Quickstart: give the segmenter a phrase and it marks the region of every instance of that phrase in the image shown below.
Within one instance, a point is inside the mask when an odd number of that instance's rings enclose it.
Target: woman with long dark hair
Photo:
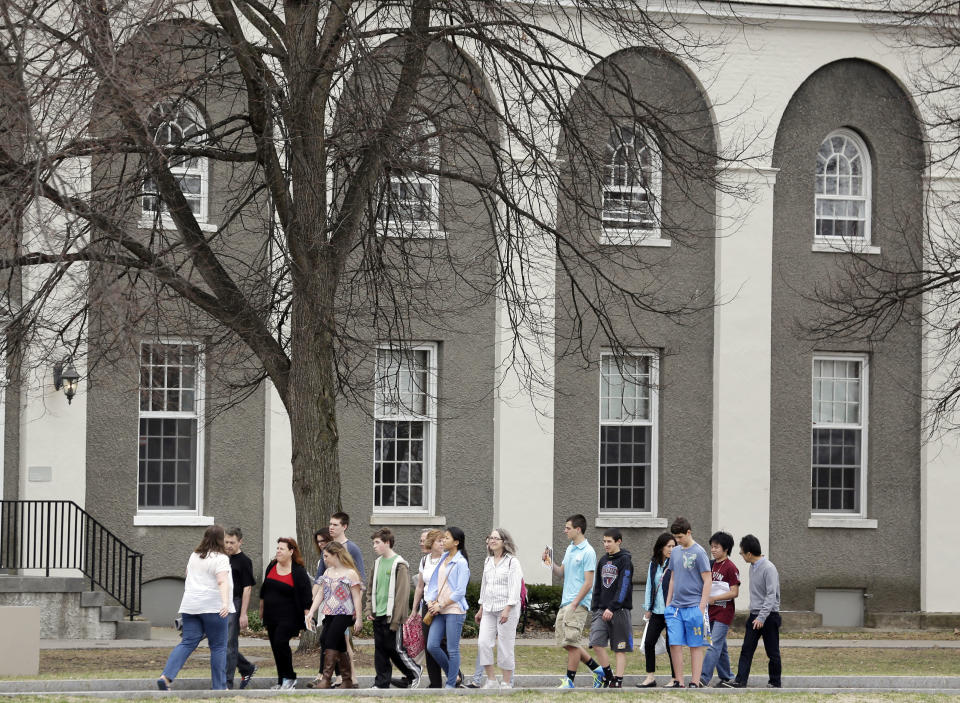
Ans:
[[[288,690],[296,687],[297,681],[289,640],[306,627],[306,616],[309,611],[312,599],[310,577],[307,572],[297,542],[292,538],[282,537],[277,540],[276,558],[268,564],[260,592],[260,617],[267,630],[278,673],[278,683],[272,689]]]
[[[444,551],[439,564],[430,577],[425,593],[428,604],[428,613],[433,617],[428,635],[427,650],[446,674],[446,688],[456,688],[460,662],[460,640],[467,609],[465,594],[470,575],[464,532],[457,526],[446,527],[443,538]],[[446,652],[441,644],[446,637]]]
[[[666,623],[664,615],[665,601],[672,573],[668,569],[670,554],[677,541],[670,532],[664,532],[656,540],[648,570],[645,592],[644,606],[645,610],[644,619],[648,621],[645,638],[643,644],[647,676],[643,681],[635,686],[644,688],[657,686],[654,674],[656,666],[656,654],[655,649],[660,633],[664,632],[666,637]],[[671,660],[671,671],[672,679],[666,688],[683,688],[682,684],[676,680],[674,669]],[[669,652],[669,640],[667,640],[667,647]]]
[[[350,659],[347,655],[346,634],[352,624],[356,635],[362,630],[362,610],[361,597],[363,581],[349,552],[341,543],[330,542],[324,548],[323,557],[326,567],[321,579],[320,589],[314,599],[306,619],[308,626],[312,629],[312,615],[319,608],[323,615],[323,625],[320,636],[321,649],[323,653],[322,673],[313,683],[312,687],[323,689],[331,688],[335,665],[339,664],[343,677],[342,688],[355,688]]]
[[[187,567],[183,598],[178,611],[182,620],[182,637],[180,643],[171,652],[161,675],[157,680],[157,687],[162,690],[169,690],[175,677],[205,635],[208,640],[210,650],[211,688],[217,690],[226,690],[226,653],[229,615],[234,612],[232,568],[224,546],[225,531],[220,525],[212,525],[205,530],[202,540],[190,556]]]

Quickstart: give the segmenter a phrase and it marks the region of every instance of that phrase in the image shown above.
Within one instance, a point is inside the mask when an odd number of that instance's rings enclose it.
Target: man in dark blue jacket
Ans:
[[[633,566],[630,552],[621,548],[622,534],[618,528],[609,528],[604,532],[603,543],[605,553],[598,561],[592,599],[592,617],[590,631],[590,645],[594,650],[596,660],[603,667],[604,675],[603,687],[621,688],[626,664],[626,654],[633,651],[631,612],[632,608],[632,582]],[[616,673],[611,671],[609,658],[605,648],[609,645],[616,655]]]

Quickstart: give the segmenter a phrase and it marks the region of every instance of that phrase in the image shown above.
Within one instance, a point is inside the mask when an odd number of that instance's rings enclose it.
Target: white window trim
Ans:
[[[392,221],[388,223],[378,220],[378,233],[384,236],[394,238],[429,239],[446,239],[446,231],[436,222],[432,221],[400,222]]]
[[[403,518],[431,516],[436,517],[437,435],[438,424],[437,417],[438,345],[432,342],[409,343],[388,342],[378,344],[376,348],[392,350],[401,349],[412,352],[421,351],[428,351],[427,378],[427,417],[401,416],[379,416],[376,412],[376,400],[374,396],[374,423],[371,434],[371,514],[371,524],[383,524],[378,522],[386,517],[396,524],[402,524]],[[424,507],[378,507],[375,503],[375,463],[376,421],[381,420],[410,420],[408,419],[426,420],[429,434],[424,447]],[[375,372],[377,362],[374,358]]]
[[[815,353],[811,361],[811,405],[813,396],[814,370],[816,361],[848,361],[855,360],[861,362],[860,405],[860,424],[844,423],[830,423],[824,427],[839,429],[859,429],[861,433],[861,461],[859,487],[859,510],[851,512],[831,511],[819,512],[811,509],[809,527],[872,527],[868,524],[856,525],[852,523],[867,520],[868,471],[869,423],[869,358],[866,354],[852,353],[843,354],[837,353]],[[811,415],[810,451],[809,466],[812,473],[813,461],[813,449],[812,430],[815,426]]]
[[[137,390],[138,430],[139,437],[139,418],[146,417],[190,418],[197,417],[196,459],[196,508],[179,510],[167,509],[147,509],[139,507],[139,490],[135,498],[134,526],[148,525],[163,526],[171,525],[198,526],[213,524],[214,518],[203,515],[203,504],[205,469],[204,461],[205,451],[205,356],[202,343],[195,339],[165,336],[154,339],[141,339],[141,343],[174,344],[188,344],[197,346],[197,365],[196,380],[197,386],[195,400],[197,410],[195,414],[182,412],[150,411],[144,412],[139,409],[140,397],[140,383]],[[138,485],[139,489],[139,464],[137,468]],[[138,368],[140,363],[138,355]]]
[[[633,124],[634,134],[640,133],[644,134],[645,144],[650,151],[655,167],[651,180],[652,201],[648,199],[657,226],[650,229],[636,228],[609,227],[604,224],[605,210],[601,207],[601,224],[602,232],[601,243],[606,245],[631,246],[671,247],[671,240],[662,237],[660,225],[662,213],[661,207],[663,174],[663,164],[658,142],[649,131],[638,124]],[[603,184],[601,198],[609,190],[623,192],[643,191],[642,187],[624,188],[615,188]],[[604,168],[608,167],[605,161]]]
[[[627,527],[660,527],[660,518],[657,518],[658,509],[659,459],[659,351],[654,349],[630,349],[625,353],[631,357],[646,356],[650,358],[650,419],[646,421],[618,422],[606,422],[602,420],[602,410],[600,406],[602,395],[602,358],[607,357],[617,357],[614,352],[601,352],[601,361],[598,377],[598,416],[596,453],[597,503],[597,525],[606,518],[617,517],[616,526]],[[649,494],[650,498],[650,509],[646,511],[602,510],[600,506],[600,490],[601,428],[605,425],[634,425],[651,427],[651,457]],[[644,523],[635,525],[627,524],[623,518],[632,518]],[[656,524],[646,524],[651,520]]]
[[[198,157],[199,163],[195,170],[200,172],[201,184],[199,197],[200,211],[195,217],[202,231],[213,232],[217,231],[217,226],[207,224],[209,213],[209,160],[205,157]],[[140,229],[152,229],[158,220],[163,231],[171,231],[176,229],[171,217],[163,211],[162,204],[159,214],[153,211],[145,210],[141,198],[140,205],[141,214],[138,225]],[[181,103],[181,108],[188,112],[190,118],[202,129],[206,130],[206,122],[202,113],[192,101],[186,100]],[[195,169],[171,165],[170,170],[174,177],[187,174]]]
[[[836,136],[842,136],[855,142],[860,151],[863,164],[863,180],[865,217],[864,222],[864,238],[853,239],[837,236],[820,236],[816,234],[817,212],[817,203],[819,199],[834,200],[848,200],[852,198],[841,196],[833,196],[817,194],[815,185],[814,194],[814,239],[811,251],[833,253],[855,253],[871,255],[882,253],[880,247],[872,245],[872,162],[869,150],[863,138],[851,129],[841,128],[831,131],[817,146],[818,150],[824,142]]]
[[[878,529],[878,520],[874,519],[861,518],[856,516],[846,517],[841,517],[836,515],[814,514],[808,519],[808,527],[813,528],[867,529]]]
[[[661,237],[658,230],[634,230],[604,227],[602,244],[616,246],[672,247],[672,240]]]
[[[426,182],[431,184],[431,199],[430,208],[436,215],[436,219],[430,220],[401,221],[393,220],[387,221],[378,217],[378,228],[385,236],[400,238],[435,238],[440,239],[445,238],[446,234],[439,221],[440,211],[439,184],[439,177],[433,174],[427,175],[419,175],[407,171],[406,178],[413,182]],[[396,177],[391,175],[388,179],[387,186],[392,190],[391,185]]]
[[[177,231],[177,227],[168,213],[161,213],[160,218],[154,218],[150,212],[142,212],[142,215],[137,224],[138,229],[142,229],[151,230],[158,226],[161,231]],[[219,226],[210,222],[202,221],[197,215],[197,220],[200,231],[214,233],[218,231]],[[207,189],[205,185],[201,189],[203,190]]]

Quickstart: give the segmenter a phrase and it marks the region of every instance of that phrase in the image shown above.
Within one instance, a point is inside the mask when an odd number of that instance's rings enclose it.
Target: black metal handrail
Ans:
[[[90,591],[98,586],[115,599],[128,611],[131,620],[142,611],[142,554],[132,549],[72,500],[1,500],[0,505],[0,569],[16,570],[27,569],[43,569],[48,577],[52,569],[66,569],[79,570],[90,579]]]

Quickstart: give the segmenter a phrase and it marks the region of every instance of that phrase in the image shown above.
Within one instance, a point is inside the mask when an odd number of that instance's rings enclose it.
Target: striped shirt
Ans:
[[[497,565],[494,557],[488,556],[485,560],[479,600],[479,604],[483,606],[483,610],[490,612],[499,612],[508,606],[517,607],[520,601],[522,575],[522,571],[518,558],[506,554]]]

